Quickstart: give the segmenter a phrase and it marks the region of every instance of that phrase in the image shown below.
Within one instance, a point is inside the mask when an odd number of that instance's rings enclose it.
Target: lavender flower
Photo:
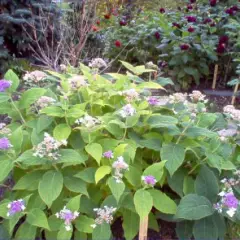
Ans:
[[[116,161],[112,164],[112,168],[116,169],[115,170],[114,174],[114,178],[115,178],[117,183],[121,183],[122,181],[123,174],[122,172],[129,169],[129,165],[125,162],[123,157],[121,156],[119,157],[118,157]]]
[[[108,158],[106,159],[110,159],[114,158],[113,153],[110,149],[109,151],[107,151],[103,153],[103,157]]]
[[[120,116],[123,118],[124,118],[135,115],[136,113],[135,107],[134,109],[131,104],[128,104],[124,106],[119,112]]]
[[[95,225],[100,225],[104,223],[104,222],[108,224],[112,224],[111,223],[113,220],[113,214],[116,210],[116,208],[105,206],[102,208],[96,208],[92,210],[95,211],[97,215],[97,218],[95,220],[95,224],[94,224],[90,226],[94,228],[97,226]]]
[[[149,175],[147,176],[142,176],[142,180],[143,180],[145,184],[153,187],[156,183],[157,182],[154,176]]]
[[[4,137],[5,138],[0,138],[0,150],[8,150],[11,146],[12,148],[12,146],[8,138]]]
[[[233,192],[229,192],[231,193],[227,193],[224,197],[224,205],[229,208],[237,208],[238,206],[238,199],[234,196]]]
[[[25,204],[23,199],[20,199],[9,203],[7,207],[9,209],[7,213],[7,217],[12,216],[17,213],[20,212],[24,211],[26,209]]]
[[[148,101],[149,105],[155,106],[159,104],[159,99],[155,97],[149,97],[147,101]]]
[[[9,87],[13,84],[11,82],[3,79],[1,80],[0,81],[0,92],[5,92],[6,89],[11,88]]]
[[[60,219],[64,220],[65,227],[66,231],[70,231],[71,229],[71,225],[72,221],[73,221],[79,216],[79,212],[75,211],[73,212],[70,210],[65,207],[67,206],[64,206],[64,207],[60,212],[55,214],[56,217]]]

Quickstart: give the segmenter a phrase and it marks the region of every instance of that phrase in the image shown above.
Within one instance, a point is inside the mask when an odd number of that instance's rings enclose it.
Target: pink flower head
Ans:
[[[0,92],[4,92],[6,89],[10,88],[10,87],[12,83],[9,81],[3,79],[1,80],[0,81]]]
[[[164,8],[160,8],[159,11],[159,12],[163,14],[164,13],[166,12]]]
[[[12,148],[12,146],[8,138],[4,137],[5,138],[0,138],[0,150],[6,150],[10,148],[11,146]]]
[[[120,26],[126,26],[127,24],[128,23],[124,20],[120,20],[120,23],[119,21]]]
[[[179,24],[175,22],[174,23],[173,21],[172,26],[177,28],[181,28],[180,24]]]
[[[187,44],[181,44],[180,46],[181,50],[184,50],[185,51],[189,49],[191,47]]]
[[[115,46],[117,47],[121,47],[122,45],[122,43],[118,40],[115,41]]]
[[[157,182],[154,176],[148,175],[150,176],[143,176],[142,179],[146,185],[154,186],[156,183]]]
[[[191,26],[188,28],[188,32],[192,33],[193,32],[195,31],[195,28]]]
[[[154,34],[156,39],[159,40],[161,36],[159,32],[155,32],[155,34]]]
[[[25,206],[24,200],[22,199],[20,199],[9,203],[7,207],[9,209],[7,214],[8,218],[10,216],[12,216],[17,213],[24,211],[26,207]]]
[[[186,16],[187,21],[193,23],[195,23],[197,20],[198,19],[194,16]]]
[[[204,19],[203,23],[206,24],[213,22],[212,21],[212,19],[211,18],[208,18]]]
[[[110,149],[109,151],[107,151],[103,153],[103,157],[108,158],[106,159],[110,159],[114,158],[113,153]]]
[[[210,6],[214,7],[215,5],[216,7],[217,1],[218,0],[210,0],[209,2]]]
[[[188,10],[192,10],[193,8],[194,7],[190,4],[188,4],[187,7]]]
[[[191,2],[192,4],[196,2],[196,0],[190,0],[190,4]]]
[[[231,191],[230,193],[227,193],[224,197],[224,205],[229,208],[235,208],[235,210],[238,206],[238,200]]]

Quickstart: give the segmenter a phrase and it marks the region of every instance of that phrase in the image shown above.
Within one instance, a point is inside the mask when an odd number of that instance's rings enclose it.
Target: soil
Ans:
[[[149,229],[148,232],[148,240],[173,240],[178,239],[175,232],[176,224],[171,222],[168,222],[161,220],[158,221],[159,229],[160,229],[159,232]],[[124,234],[122,226],[122,221],[120,218],[116,220],[112,226],[112,231],[114,235],[114,236],[113,240],[125,240],[125,238],[123,236]],[[138,240],[138,236],[136,236],[134,240]]]

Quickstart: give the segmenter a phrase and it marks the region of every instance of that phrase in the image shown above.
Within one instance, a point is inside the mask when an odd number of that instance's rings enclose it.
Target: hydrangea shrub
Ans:
[[[4,77],[4,89],[0,94],[0,114],[9,114],[10,124],[1,124],[0,138],[1,160],[0,179],[2,183],[10,176],[14,182],[13,189],[6,189],[4,197],[0,204],[0,215],[3,219],[2,227],[6,236],[18,239],[32,239],[36,237],[48,239],[90,239],[110,239],[113,234],[110,227],[118,217],[122,218],[125,238],[131,240],[138,234],[140,221],[149,215],[149,228],[159,231],[157,219],[166,219],[177,223],[176,231],[179,238],[186,239],[193,236],[197,239],[222,239],[226,232],[226,221],[239,222],[239,171],[235,171],[239,165],[239,111],[232,106],[227,106],[224,113],[208,113],[206,96],[197,91],[189,95],[180,93],[162,97],[151,96],[149,88],[162,89],[160,85],[152,81],[136,84],[135,80],[140,77],[129,74],[109,73],[101,76],[96,70],[97,64],[91,68],[81,65],[81,76],[67,70],[63,74],[50,72],[59,84],[54,89],[34,87],[20,93],[17,90],[20,80],[10,69]],[[138,67],[138,71],[148,71]]]

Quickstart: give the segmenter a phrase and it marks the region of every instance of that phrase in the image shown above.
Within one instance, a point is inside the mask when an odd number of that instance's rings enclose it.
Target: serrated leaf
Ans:
[[[126,239],[127,240],[132,240],[137,235],[139,228],[140,219],[138,215],[134,212],[128,210],[124,210],[123,215],[123,222],[124,236]]]
[[[34,209],[32,209],[29,213],[28,211],[27,218],[27,222],[32,225],[37,227],[44,228],[49,230],[50,229],[47,218],[43,211],[37,208]]]
[[[99,165],[100,165],[100,161],[102,157],[103,153],[102,147],[101,145],[96,143],[91,143],[93,144],[88,144],[85,148],[85,149],[89,155],[90,155],[96,160]]]
[[[189,194],[181,199],[180,203],[177,208],[176,218],[187,220],[198,220],[204,218],[213,214],[214,212],[213,206],[212,205],[210,201],[206,198],[202,196],[200,196],[196,194]]]
[[[63,140],[67,140],[71,133],[71,127],[70,127],[66,124],[60,124],[56,126],[53,131],[53,135],[55,139],[59,141]]]
[[[125,184],[122,182],[117,182],[115,181],[117,180],[112,177],[111,176],[108,180],[108,185],[111,191],[117,202],[118,203],[125,190]]]
[[[144,170],[143,175],[143,176],[147,176],[149,175],[154,176],[157,181],[160,181],[164,173],[164,168],[166,161],[162,161],[158,163],[155,163],[151,165],[147,168]]]
[[[47,205],[50,208],[53,202],[60,194],[62,190],[63,186],[63,177],[61,173],[53,170],[54,171],[49,171],[44,174],[43,177],[39,183],[38,190],[39,194],[42,199]]]
[[[96,223],[95,222],[94,219],[88,217],[83,215],[80,215],[75,222],[75,225],[78,231],[85,233],[91,233],[93,232],[93,228],[90,226]]]
[[[106,223],[102,223],[104,224],[97,225],[93,230],[92,236],[92,240],[109,240],[111,237],[111,232],[110,225]]]
[[[167,161],[165,165],[171,176],[175,173],[182,164],[185,158],[185,150],[183,146],[176,144],[170,143],[172,144],[165,145],[164,144],[162,148],[160,154],[162,161],[166,160]]]
[[[147,191],[143,189],[141,189],[137,191],[134,196],[134,203],[136,211],[139,214],[140,218],[141,219],[142,219],[147,216],[150,212],[152,208],[153,204],[153,199],[150,193]]]

